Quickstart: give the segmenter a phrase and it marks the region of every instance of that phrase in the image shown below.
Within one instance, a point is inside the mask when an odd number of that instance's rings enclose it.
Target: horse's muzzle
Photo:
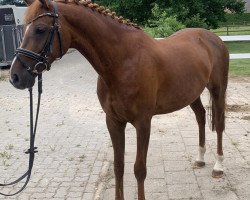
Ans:
[[[33,86],[35,82],[35,77],[31,76],[32,75],[27,74],[25,78],[23,78],[20,76],[16,74],[11,74],[9,80],[10,82],[15,88],[20,89],[24,89],[28,88],[33,87]]]

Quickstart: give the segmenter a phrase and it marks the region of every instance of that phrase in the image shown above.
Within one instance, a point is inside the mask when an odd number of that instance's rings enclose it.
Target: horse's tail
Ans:
[[[215,119],[214,104],[211,96],[210,94],[209,105],[207,108],[208,112],[207,111],[207,116],[209,127],[211,131],[215,131]]]
[[[214,131],[218,129],[219,132],[224,130],[225,128],[225,123],[226,101],[226,91],[228,82],[229,60],[229,54],[228,50],[221,39],[217,36],[216,36],[213,43],[220,44],[216,50],[217,54],[216,53],[217,57],[214,58],[212,63],[213,67],[210,77],[209,84],[208,82],[207,89],[209,90],[210,96],[208,111],[208,120],[209,126],[212,131]]]
[[[226,91],[223,91],[221,95],[220,94],[220,99],[216,99],[216,101],[213,96],[215,94],[211,93],[210,92],[210,97],[208,109],[207,116],[209,127],[211,131],[215,131],[217,125],[221,130],[224,130],[225,128],[225,122],[226,104]],[[216,116],[217,115],[219,116]]]

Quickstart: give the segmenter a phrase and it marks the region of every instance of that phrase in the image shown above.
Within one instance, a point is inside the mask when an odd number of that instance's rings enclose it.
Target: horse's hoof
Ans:
[[[195,161],[194,166],[194,168],[203,168],[205,166],[205,162],[203,161]]]
[[[212,173],[212,177],[215,178],[222,178],[224,174],[224,172],[223,171],[213,170]]]

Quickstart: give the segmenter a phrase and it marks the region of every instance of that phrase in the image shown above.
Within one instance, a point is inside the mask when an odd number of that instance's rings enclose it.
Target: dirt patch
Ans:
[[[246,104],[247,105],[227,105],[226,107],[226,111],[229,112],[250,112],[250,105]]]

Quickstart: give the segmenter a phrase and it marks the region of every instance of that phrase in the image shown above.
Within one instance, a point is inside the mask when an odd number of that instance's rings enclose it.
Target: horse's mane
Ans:
[[[79,4],[98,12],[106,16],[108,16],[115,20],[116,20],[120,23],[125,24],[129,26],[132,26],[138,29],[141,29],[137,24],[132,22],[128,19],[125,19],[121,16],[117,16],[117,14],[116,13],[111,11],[111,10],[99,5],[95,3],[92,3],[91,0],[57,0],[57,2],[68,3],[73,3],[77,5],[79,5]]]

